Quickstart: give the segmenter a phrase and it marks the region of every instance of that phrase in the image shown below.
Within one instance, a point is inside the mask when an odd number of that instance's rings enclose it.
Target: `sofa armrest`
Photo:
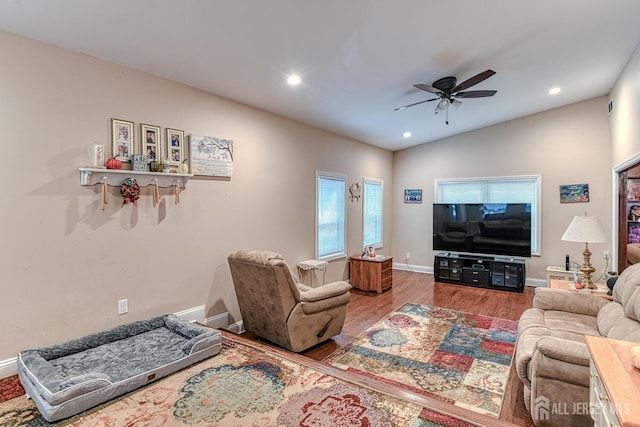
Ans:
[[[530,364],[530,379],[532,383],[543,378],[566,383],[573,384],[585,387],[589,387],[589,354],[585,343],[578,342],[555,337],[543,337],[538,342]]]
[[[610,301],[595,295],[569,290],[545,288],[536,288],[535,295],[533,301],[533,307],[545,310],[553,310],[585,315],[596,316],[602,307]]]
[[[340,281],[313,288],[299,286],[300,294],[300,300],[303,302],[314,302],[341,295],[347,293],[351,288],[350,284],[343,281]]]

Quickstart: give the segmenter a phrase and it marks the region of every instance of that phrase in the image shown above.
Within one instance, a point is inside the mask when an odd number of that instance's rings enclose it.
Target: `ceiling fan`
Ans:
[[[467,89],[481,82],[494,75],[496,72],[489,69],[474,76],[457,85],[457,77],[446,77],[436,80],[431,86],[424,84],[415,84],[414,87],[437,95],[436,97],[422,101],[400,107],[394,109],[394,111],[402,110],[411,107],[427,102],[439,100],[434,113],[446,112],[446,124],[448,125],[448,111],[450,104],[457,108],[463,103],[456,98],[473,98],[490,97],[496,94],[497,90],[484,90],[464,91]]]

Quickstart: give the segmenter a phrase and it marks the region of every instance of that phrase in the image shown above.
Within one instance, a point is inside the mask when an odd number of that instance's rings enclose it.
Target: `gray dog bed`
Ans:
[[[20,352],[18,359],[19,378],[28,395],[32,398],[45,419],[50,422],[69,417],[149,383],[219,353],[221,349],[221,336],[219,331],[182,320],[174,315],[166,315],[148,320],[135,322],[54,346]]]

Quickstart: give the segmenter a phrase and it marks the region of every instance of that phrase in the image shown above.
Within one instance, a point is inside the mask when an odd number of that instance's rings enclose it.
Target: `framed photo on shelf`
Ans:
[[[148,162],[159,160],[161,160],[161,128],[157,126],[145,124],[140,124],[142,144],[142,154],[145,154]]]
[[[131,157],[135,150],[134,123],[130,121],[122,120],[113,118],[111,119],[112,157],[113,157],[123,162],[131,162]]]
[[[167,128],[166,131],[166,157],[168,160],[170,165],[179,165],[185,160],[184,155],[185,152],[184,147],[184,131],[175,129]]]
[[[571,185],[560,185],[559,189],[560,195],[560,203],[566,203],[589,202],[589,184],[573,184]]]
[[[404,203],[413,203],[417,204],[422,203],[422,190],[420,189],[405,189],[404,192]]]

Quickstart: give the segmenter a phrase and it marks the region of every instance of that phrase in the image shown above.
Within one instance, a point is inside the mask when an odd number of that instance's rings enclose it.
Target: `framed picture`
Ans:
[[[170,165],[178,165],[185,160],[184,153],[185,153],[184,146],[184,131],[174,129],[166,128],[166,157],[168,160]]]
[[[94,144],[93,147],[93,165],[94,167],[101,168],[105,167],[105,155],[104,148],[105,148],[103,144]]]
[[[131,162],[131,157],[135,150],[134,123],[130,121],[111,118],[112,142],[112,156],[117,159],[123,162]]]
[[[560,185],[560,202],[564,203],[589,202],[589,188],[588,184],[573,184],[571,185]]]
[[[190,134],[190,153],[191,173],[195,175],[229,177],[233,175],[233,140],[224,139],[215,137],[196,135]]]
[[[422,203],[422,190],[420,189],[405,189],[404,192],[404,203]]]
[[[147,161],[149,162],[157,160],[161,160],[161,128],[157,126],[145,124],[140,124],[140,133],[142,141],[141,153],[146,155]]]

